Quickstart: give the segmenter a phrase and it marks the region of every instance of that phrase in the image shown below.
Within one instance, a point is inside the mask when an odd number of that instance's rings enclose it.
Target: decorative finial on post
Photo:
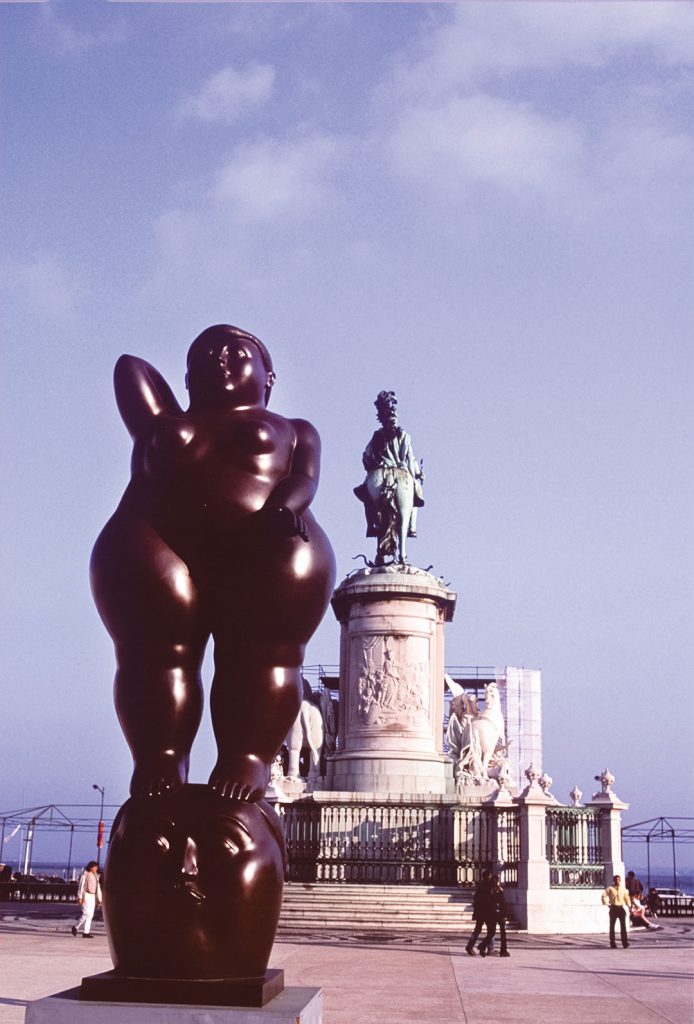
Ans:
[[[591,803],[596,805],[618,807],[625,810],[628,805],[623,803],[612,788],[616,779],[608,769],[606,769],[599,775],[594,776],[595,781],[601,782],[601,790],[595,793],[593,793]]]
[[[601,782],[601,792],[605,794],[612,794],[612,787],[615,781],[615,778],[607,768],[600,774],[594,777],[595,781]],[[593,795],[597,797],[597,794]]]
[[[581,806],[581,799],[583,794],[579,787],[575,785],[569,794],[571,801],[572,806]]]
[[[550,790],[553,783],[553,779],[549,776],[547,772],[543,772],[538,781],[540,787],[546,795],[551,796]]]

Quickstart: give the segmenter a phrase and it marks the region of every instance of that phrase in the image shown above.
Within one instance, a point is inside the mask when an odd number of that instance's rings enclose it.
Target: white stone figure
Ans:
[[[284,781],[284,774],[281,754],[278,754],[272,763],[270,774],[270,780],[266,792],[266,799],[275,800],[283,802],[287,799],[282,785]]]
[[[512,779],[510,767],[508,760],[505,758],[497,773],[497,779],[500,791],[505,792],[510,792],[512,783]]]
[[[289,760],[287,774],[287,779],[295,781],[300,780],[300,773],[299,766],[301,750],[308,747],[310,759],[309,781],[320,775],[320,756],[325,737],[323,717],[319,708],[309,700],[303,700],[298,716],[290,729],[285,742],[288,750]]]
[[[524,774],[529,784],[529,788],[535,788],[539,789],[539,781],[541,777],[541,773],[534,763],[531,763],[526,770]]]
[[[572,806],[581,806],[581,801],[583,793],[576,784],[569,794]]]
[[[273,761],[271,766],[270,779],[271,784],[275,784],[282,781],[284,777],[281,754],[278,754]]]
[[[497,769],[501,768],[505,753],[498,748],[505,748],[505,728],[497,684],[492,682],[485,685],[485,708],[480,711],[475,700],[461,691],[452,702],[446,738],[451,757],[457,762],[455,774],[458,783],[469,781],[480,783],[490,780],[489,770],[492,760],[497,752],[502,755],[497,760]]]
[[[319,700],[320,710],[322,715],[324,728],[324,737],[323,752],[328,755],[335,753],[337,744],[337,735],[338,731],[337,722],[337,712],[335,703],[329,690],[324,687],[320,694]]]

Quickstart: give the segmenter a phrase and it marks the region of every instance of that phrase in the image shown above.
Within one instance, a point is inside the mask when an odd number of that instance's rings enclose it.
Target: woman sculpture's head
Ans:
[[[232,405],[251,405],[261,401],[267,406],[272,387],[276,379],[270,355],[265,345],[255,336],[234,326],[221,324],[209,327],[194,340],[189,349],[187,359],[186,385],[189,391],[192,406],[212,407],[229,404],[230,398]]]
[[[272,809],[262,801],[254,803],[226,800],[206,786],[189,784],[171,795],[155,799],[131,799],[120,809],[113,825],[105,872],[104,913],[115,972],[135,977],[191,979],[257,977],[265,973],[280,913],[284,870],[282,825]]]

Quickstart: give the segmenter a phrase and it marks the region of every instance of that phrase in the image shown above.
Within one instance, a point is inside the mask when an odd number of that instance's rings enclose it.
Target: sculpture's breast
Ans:
[[[167,476],[181,467],[205,457],[209,449],[209,443],[191,421],[183,417],[161,419],[157,422],[154,429],[144,443],[144,467],[146,475],[154,478]]]
[[[145,468],[147,475],[154,477],[172,472],[185,472],[187,468],[209,469],[215,474],[228,470],[254,471],[263,472],[275,466],[284,475],[293,447],[293,434],[287,421],[267,413],[250,410],[228,414],[185,416],[161,420],[145,443]]]
[[[253,459],[258,456],[271,455],[284,446],[286,431],[277,429],[275,424],[264,419],[257,419],[255,417],[241,420],[230,424],[224,432],[224,446],[226,451],[237,454],[242,457]]]

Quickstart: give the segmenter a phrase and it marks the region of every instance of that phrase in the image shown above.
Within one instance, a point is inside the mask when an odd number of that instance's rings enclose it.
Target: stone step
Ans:
[[[314,929],[348,931],[355,929],[361,930],[420,931],[463,932],[472,930],[473,926],[472,918],[462,918],[447,920],[430,914],[426,918],[414,919],[409,914],[383,916],[375,915],[362,915],[350,917],[322,916],[288,916],[283,913],[279,923],[279,931],[285,934],[294,934]]]
[[[301,898],[332,901],[344,899],[353,902],[397,902],[401,901],[427,903],[444,903],[459,906],[473,903],[473,891],[453,888],[418,886],[413,885],[401,886],[355,885],[344,883],[285,883],[284,892],[286,898],[296,900]]]
[[[390,904],[386,905],[366,904],[359,906],[344,907],[336,904],[322,903],[312,904],[303,904],[283,903],[282,913],[287,916],[325,916],[331,914],[336,917],[362,917],[370,915],[388,916],[405,914],[410,917],[427,919],[434,915],[442,919],[462,920],[472,918],[472,908],[464,908],[460,909],[453,907],[444,908],[437,906],[421,906],[402,904]]]
[[[336,913],[343,912],[347,914],[382,913],[395,913],[406,911],[413,915],[423,915],[435,913],[445,916],[461,917],[472,913],[471,905],[465,905],[430,903],[415,901],[409,902],[405,900],[399,901],[382,902],[356,901],[348,903],[343,903],[339,901],[303,899],[299,900],[285,900],[282,907],[289,913],[324,913],[329,910]]]
[[[367,885],[339,883],[294,883],[285,884],[279,931],[286,935],[312,929],[318,930],[361,931],[407,930],[421,932],[466,932],[472,928],[472,891],[453,887]]]

